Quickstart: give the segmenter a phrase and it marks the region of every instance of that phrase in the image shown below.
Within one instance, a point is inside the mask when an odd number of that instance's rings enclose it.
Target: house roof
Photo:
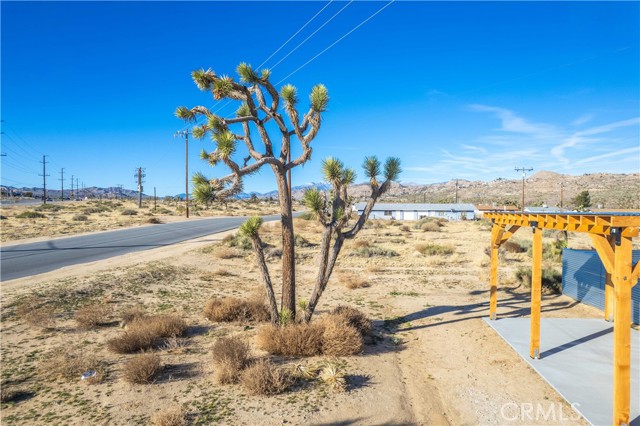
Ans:
[[[377,203],[372,210],[377,211],[386,211],[390,210],[397,211],[437,211],[460,212],[472,212],[476,209],[473,204],[466,203],[450,204],[417,203]],[[366,203],[361,202],[354,205],[357,210],[364,210]]]
[[[517,211],[519,210],[516,206],[508,205],[476,205],[477,210],[480,211]]]
[[[525,207],[525,212],[534,213],[566,213],[568,210],[562,208],[556,207],[529,206],[531,207]]]

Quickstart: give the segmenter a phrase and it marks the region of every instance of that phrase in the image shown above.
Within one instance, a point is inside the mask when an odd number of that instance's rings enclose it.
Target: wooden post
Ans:
[[[605,321],[613,322],[614,318],[615,301],[614,288],[612,278],[612,274],[607,271],[605,274],[605,292],[604,315]],[[614,244],[615,238],[612,236],[608,236],[607,239],[613,251],[615,249]]]
[[[497,276],[498,270],[498,256],[500,235],[501,227],[493,223],[491,233],[491,249],[490,253],[491,257],[490,276],[490,320],[496,320],[497,300],[497,286],[498,280]]]
[[[532,255],[532,271],[531,294],[530,344],[530,358],[540,358],[540,322],[541,300],[541,284],[542,254],[542,229],[538,228],[536,223],[532,223],[533,238]]]
[[[629,425],[630,419],[630,397],[631,387],[630,378],[631,344],[631,291],[632,285],[631,281],[632,269],[632,238],[619,235],[619,242],[615,243],[614,273],[613,278],[615,298],[614,321],[614,363],[613,424],[617,426]],[[621,233],[621,228],[617,230]]]

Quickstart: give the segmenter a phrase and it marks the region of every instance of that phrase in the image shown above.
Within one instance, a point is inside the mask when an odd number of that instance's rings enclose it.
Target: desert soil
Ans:
[[[7,282],[2,284],[2,386],[24,394],[15,401],[2,404],[1,424],[28,425],[147,424],[153,414],[178,405],[185,411],[188,424],[268,425],[476,425],[531,424],[531,420],[501,415],[501,407],[524,404],[563,407],[565,414],[573,411],[482,319],[488,315],[488,228],[484,222],[450,222],[438,232],[424,232],[405,223],[372,223],[344,247],[339,263],[317,310],[317,317],[341,304],[361,308],[374,322],[374,335],[360,355],[340,358],[346,363],[347,392],[336,393],[315,382],[302,383],[281,395],[261,398],[247,394],[240,385],[221,385],[214,383],[211,347],[221,336],[240,335],[252,343],[254,357],[268,356],[253,344],[258,324],[211,323],[201,315],[208,297],[250,297],[260,289],[252,251],[226,245],[221,234],[169,247],[73,267],[41,275]],[[151,385],[130,385],[122,379],[123,363],[133,355],[116,355],[107,349],[106,340],[122,334],[117,315],[126,307],[140,304],[150,313],[177,313],[189,323],[188,336],[173,340],[156,349],[164,365],[161,376]],[[504,253],[500,266],[499,317],[528,316],[528,291],[514,279],[514,269],[531,264],[527,253]],[[66,380],[48,377],[46,363],[63,350],[99,357],[106,367],[106,376],[100,383],[87,384],[78,377]],[[298,247],[298,298],[309,298],[314,278],[319,229],[314,222],[296,219],[296,230],[309,242]],[[558,294],[543,296],[543,317],[599,317],[601,312]],[[107,325],[91,330],[80,330],[73,318],[74,311],[90,303],[103,303],[113,311]],[[263,240],[272,245],[269,266],[276,284],[280,275],[278,223],[263,225]],[[25,303],[42,303],[54,309],[51,325],[28,323],[20,313]],[[453,246],[453,255],[422,255],[417,249],[426,242]],[[324,357],[294,359],[274,357],[281,365],[316,364]],[[358,256],[367,245],[395,252],[397,256]],[[536,421],[540,424],[587,424],[582,419],[559,418]],[[366,286],[349,290],[344,284],[365,281]],[[521,240],[530,239],[530,231],[522,231]],[[584,245],[580,237],[569,244]]]

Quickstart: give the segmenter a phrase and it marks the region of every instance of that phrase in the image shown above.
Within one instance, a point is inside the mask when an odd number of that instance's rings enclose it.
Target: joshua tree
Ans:
[[[591,207],[591,200],[590,196],[589,191],[585,190],[581,192],[572,200],[574,205],[575,205],[578,210],[585,210]]]
[[[282,238],[282,296],[281,305],[295,315],[295,259],[291,193],[286,177],[288,171],[307,162],[311,158],[312,149],[310,145],[320,129],[321,115],[326,109],[329,98],[327,88],[322,83],[313,87],[310,94],[310,108],[301,116],[297,109],[298,97],[296,88],[289,84],[282,87],[279,94],[270,81],[270,70],[263,70],[258,74],[249,64],[243,63],[236,68],[242,85],[229,76],[218,76],[211,70],[197,70],[192,73],[192,78],[200,90],[211,92],[215,100],[229,99],[241,102],[234,118],[222,118],[203,106],[189,108],[182,106],[177,108],[175,115],[188,122],[196,122],[199,116],[204,117],[207,122],[195,126],[192,131],[194,137],[203,138],[209,133],[217,148],[208,154],[204,149],[200,156],[214,166],[222,161],[232,172],[222,178],[209,180],[203,177],[195,185],[209,185],[214,188],[216,198],[223,199],[242,191],[242,178],[256,172],[266,165],[270,166],[276,178],[281,216]],[[280,153],[276,154],[272,140],[267,128],[268,123],[280,133]],[[244,158],[241,164],[233,159],[238,147],[238,141],[246,146],[249,156]],[[303,152],[293,160],[290,155],[292,138],[298,139]],[[256,129],[264,148],[260,151],[254,144],[252,129]],[[279,110],[281,99],[288,122]],[[236,134],[232,127],[241,131]]]

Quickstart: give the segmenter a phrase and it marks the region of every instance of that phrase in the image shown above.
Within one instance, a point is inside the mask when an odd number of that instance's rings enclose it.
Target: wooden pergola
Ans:
[[[532,260],[530,357],[540,359],[540,329],[542,249],[542,229],[549,229],[573,232],[583,232],[588,234],[606,270],[605,303],[604,320],[614,321],[613,424],[617,426],[628,426],[630,421],[630,402],[631,380],[630,374],[631,350],[631,289],[637,283],[640,272],[640,262],[633,267],[632,262],[632,238],[638,236],[640,224],[640,213],[619,214],[613,213],[587,213],[543,214],[520,212],[488,212],[483,215],[492,222],[491,239],[490,306],[490,319],[496,320],[498,273],[498,251],[500,246],[522,227],[531,227],[533,233]]]

